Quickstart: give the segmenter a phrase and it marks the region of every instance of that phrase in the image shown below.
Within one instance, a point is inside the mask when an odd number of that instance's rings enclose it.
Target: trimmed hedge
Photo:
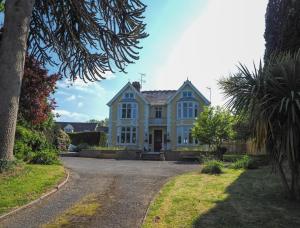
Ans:
[[[68,136],[69,134],[71,140],[71,144],[78,146],[80,144],[87,144],[91,146],[106,146],[106,134],[102,132],[79,132],[77,133],[68,133]]]

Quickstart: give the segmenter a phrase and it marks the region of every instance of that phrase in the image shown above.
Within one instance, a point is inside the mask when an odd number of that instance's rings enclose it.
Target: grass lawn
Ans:
[[[58,183],[62,180],[65,175],[63,166],[59,165],[32,165],[26,164],[24,165],[20,165],[11,171],[4,174],[0,174],[0,215],[13,209],[23,205],[39,197],[48,190],[54,187]]]
[[[222,228],[226,227],[230,228],[261,227],[273,228],[278,227],[300,227],[300,203],[285,200],[282,194],[281,184],[278,178],[272,174],[269,167],[265,167],[257,170],[248,170],[250,171],[225,169],[225,173],[218,175],[213,175],[201,174],[197,172],[185,174],[174,178],[167,183],[162,189],[155,200],[150,206],[149,211],[143,226],[144,228],[155,227],[205,227]]]

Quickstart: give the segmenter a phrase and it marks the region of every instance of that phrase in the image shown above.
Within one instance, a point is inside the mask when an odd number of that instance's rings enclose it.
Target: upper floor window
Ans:
[[[123,97],[126,99],[133,99],[134,98],[134,94],[131,92],[127,92],[123,94],[125,95]]]
[[[156,107],[155,110],[155,118],[161,119],[162,117],[162,107]]]
[[[122,103],[121,110],[121,118],[124,119],[135,119],[136,117],[136,103]]]
[[[190,119],[194,118],[198,116],[198,104],[195,102],[179,102],[177,105],[177,119]]]
[[[187,97],[192,97],[192,92],[190,91],[183,91],[182,93],[182,97],[186,98]]]

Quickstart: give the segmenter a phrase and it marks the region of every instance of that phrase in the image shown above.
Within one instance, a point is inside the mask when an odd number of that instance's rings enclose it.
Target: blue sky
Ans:
[[[108,116],[108,108],[105,104],[129,81],[139,80],[139,73],[146,73],[146,82],[143,87],[144,90],[166,89],[178,89],[187,78],[207,97],[209,97],[208,87],[212,87],[212,105],[220,105],[224,103],[224,99],[217,85],[217,80],[228,75],[236,70],[236,65],[239,61],[250,66],[253,61],[257,62],[263,57],[264,49],[264,41],[263,36],[265,24],[264,15],[266,10],[267,0],[157,0],[144,0],[147,7],[145,15],[147,26],[146,30],[149,36],[140,43],[144,47],[140,52],[140,60],[126,68],[127,74],[121,73],[110,74],[106,80],[86,84],[78,79],[72,87],[66,78],[59,82],[55,98],[58,104],[56,112],[60,114],[59,121],[86,121],[90,119],[103,119]],[[51,69],[52,73],[57,69]]]

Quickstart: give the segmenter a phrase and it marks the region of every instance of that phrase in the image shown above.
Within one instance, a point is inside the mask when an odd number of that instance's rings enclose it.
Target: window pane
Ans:
[[[130,131],[128,132],[126,132],[126,143],[130,143]]]
[[[152,144],[152,134],[149,134],[149,144]]]
[[[189,144],[193,144],[193,142],[192,131],[190,129],[189,134]]]
[[[134,131],[132,134],[132,143],[136,143],[136,133]]]
[[[178,138],[178,144],[181,144],[181,135],[179,135]]]
[[[125,133],[123,131],[121,134],[121,142],[122,144],[125,143]]]
[[[131,104],[127,104],[127,118],[131,118]]]

